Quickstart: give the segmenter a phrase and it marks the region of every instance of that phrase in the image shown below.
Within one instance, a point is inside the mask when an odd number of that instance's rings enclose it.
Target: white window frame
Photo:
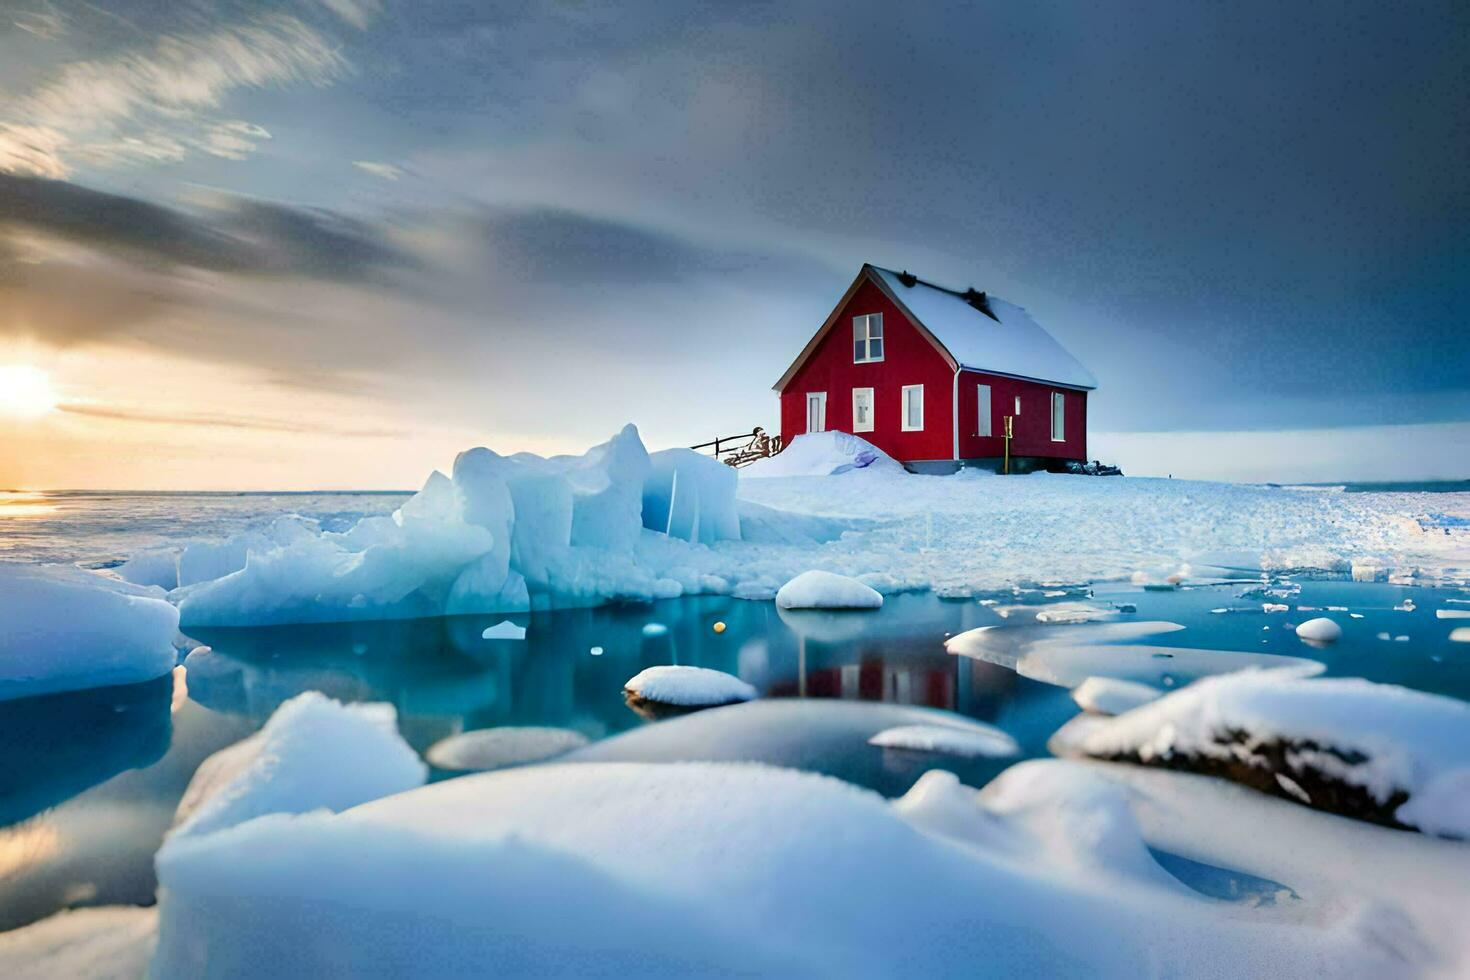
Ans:
[[[826,426],[826,410],[827,396],[826,392],[807,392],[806,397],[806,431],[810,433],[827,431]],[[820,428],[811,428],[811,407],[813,399],[817,399],[819,404],[819,420]]]
[[[1021,415],[1021,397],[1019,394],[1014,397],[1014,411],[1013,413],[1016,417]]]
[[[874,432],[875,404],[874,389],[870,387],[852,389],[852,433]],[[859,422],[859,416],[858,407],[860,394],[866,394],[867,410],[867,421],[865,425]]]
[[[901,431],[924,431],[924,415],[923,384],[902,386],[900,403],[901,413]],[[917,392],[919,421],[917,426],[910,426],[909,421],[909,392]]]
[[[977,437],[993,437],[993,395],[991,386],[987,384],[977,384]]]
[[[882,362],[886,351],[886,346],[884,342],[883,317],[881,313],[853,316],[854,364]],[[874,339],[880,343],[880,353],[876,356],[871,355],[872,346]],[[858,357],[856,346],[860,341],[863,345],[864,357]]]
[[[1051,393],[1051,408],[1052,412],[1051,431],[1051,442],[1065,442],[1065,397],[1063,392],[1055,391]]]

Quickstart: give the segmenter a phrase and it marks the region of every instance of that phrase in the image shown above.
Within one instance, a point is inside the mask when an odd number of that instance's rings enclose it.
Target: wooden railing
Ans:
[[[689,447],[697,451],[708,450],[713,457],[733,467],[740,467],[760,459],[777,455],[783,447],[780,436],[768,436],[762,427],[756,427],[750,433],[716,438],[712,441]]]

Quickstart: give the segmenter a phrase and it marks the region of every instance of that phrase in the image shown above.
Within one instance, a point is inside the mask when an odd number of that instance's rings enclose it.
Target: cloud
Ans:
[[[325,86],[344,74],[349,66],[335,43],[296,17],[272,12],[242,23],[191,34],[164,34],[150,49],[64,65],[52,78],[14,101],[0,121],[0,171],[51,177],[67,176],[75,159],[99,166],[118,166],[145,160],[176,159],[195,151],[239,158],[254,148],[254,141],[269,135],[250,124],[213,115],[233,90],[301,83]]]
[[[401,438],[409,434],[407,430],[386,428],[358,428],[337,426],[316,421],[305,423],[253,416],[205,413],[168,413],[80,403],[68,403],[57,406],[59,411],[73,415],[119,421],[158,424],[196,426],[290,433],[338,436],[348,438]]]
[[[387,163],[370,161],[354,161],[354,166],[372,175],[386,180],[397,181],[403,174],[403,169]]]
[[[348,24],[359,29],[365,29],[374,17],[381,13],[382,7],[380,0],[320,0],[321,4]]]

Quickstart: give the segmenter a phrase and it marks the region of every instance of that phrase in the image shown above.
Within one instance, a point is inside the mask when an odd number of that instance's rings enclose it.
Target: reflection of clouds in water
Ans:
[[[19,491],[2,491],[0,495],[0,520],[42,518],[58,512],[57,506],[49,501],[51,496],[41,492]]]

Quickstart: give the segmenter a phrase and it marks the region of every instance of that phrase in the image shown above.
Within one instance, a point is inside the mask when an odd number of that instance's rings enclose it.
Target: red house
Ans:
[[[1018,306],[973,290],[955,291],[901,272],[865,264],[828,318],[773,387],[779,393],[782,444],[801,434],[832,429],[860,435],[916,472],[950,472],[963,466],[998,468],[1006,454],[1006,418],[1011,418],[1011,472],[1060,467],[1067,461],[1086,459],[1087,393],[1097,387],[1094,377]]]

